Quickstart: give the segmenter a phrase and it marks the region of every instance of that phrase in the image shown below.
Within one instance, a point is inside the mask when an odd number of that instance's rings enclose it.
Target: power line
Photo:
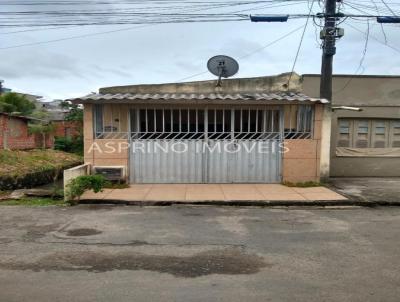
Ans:
[[[5,47],[1,47],[0,50],[2,50],[13,49],[22,47],[38,45],[51,43],[69,40],[73,39],[82,38],[101,35],[125,31],[142,28],[156,25],[157,24],[153,24],[149,25],[146,25],[138,26],[127,28],[120,29],[89,34],[79,35],[63,38],[38,42],[27,43]]]
[[[393,15],[396,15],[392,9],[390,7],[385,1],[386,0],[381,0],[381,1],[386,7]]]
[[[388,41],[386,33],[384,29],[384,28],[383,24],[380,24],[381,30],[384,37],[385,43],[389,42]],[[375,1],[373,0],[371,0],[371,1],[375,7],[378,13],[378,7]]]
[[[74,39],[89,37],[107,34],[118,32],[127,31],[140,28],[148,27],[160,24],[161,23],[151,23],[153,24],[149,24],[141,26],[137,26],[126,28],[114,30],[106,31],[95,33],[79,35],[69,37],[50,40],[44,41],[35,42],[22,44],[5,47],[0,48],[0,50],[2,50],[18,48],[29,46],[39,45],[58,42],[63,41]],[[192,12],[208,10],[210,8],[202,8],[204,9],[186,10],[186,13],[187,12]],[[185,11],[184,9],[180,11]]]
[[[368,21],[367,23],[367,30],[365,34],[366,36],[363,50],[362,55],[357,68],[353,74],[356,75],[358,74],[361,68],[363,68],[363,65],[366,55],[369,42],[370,32],[370,26]],[[336,94],[341,92],[347,88],[354,78],[355,77],[350,77],[350,78],[345,84],[342,88],[334,92],[333,94]]]
[[[295,57],[292,67],[290,75],[288,81],[287,85],[287,89],[289,90],[290,82],[296,65],[299,55],[304,38],[305,34],[309,21],[312,11],[315,0],[312,0],[312,2],[310,6],[308,17],[304,26],[300,40]]]
[[[391,45],[387,43],[383,42],[374,36],[370,34],[369,35],[369,39],[372,39],[386,46],[399,53],[400,53],[400,49],[395,47],[396,46]],[[366,35],[367,34],[363,31],[350,24],[346,22],[346,25],[353,29],[354,30],[363,34],[364,35]]]
[[[249,57],[256,53],[257,53],[278,42],[293,34],[303,28],[305,26],[301,25],[303,26],[298,27],[282,36],[277,39],[272,41],[267,44],[248,53],[247,54],[240,57],[238,58],[240,59],[244,59]],[[204,74],[208,72],[209,71],[203,71],[181,79],[176,82],[180,82],[185,81],[187,80],[198,76]]]

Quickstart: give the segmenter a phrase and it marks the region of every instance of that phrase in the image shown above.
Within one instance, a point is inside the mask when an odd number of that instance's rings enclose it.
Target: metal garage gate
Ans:
[[[242,107],[230,108],[170,108],[166,109],[154,108],[142,108],[132,109],[130,113],[131,121],[130,179],[132,183],[276,183],[281,181],[281,161],[280,144],[282,140],[282,118],[281,109],[277,106],[270,106],[247,108]]]

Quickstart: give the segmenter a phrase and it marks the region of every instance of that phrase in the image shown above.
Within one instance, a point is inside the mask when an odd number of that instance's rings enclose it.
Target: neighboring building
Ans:
[[[358,75],[333,75],[333,106],[350,106],[362,108],[362,112],[339,110],[333,112],[331,142],[331,166],[330,175],[339,177],[346,176],[354,176],[383,177],[400,176],[400,76]],[[314,97],[319,95],[320,76],[305,74],[303,78],[303,93]]]
[[[301,94],[301,78],[297,75],[283,74],[278,76],[224,80],[221,87],[216,87],[216,81],[207,81],[152,85],[141,85],[101,88],[99,93],[71,100],[74,104],[84,104],[84,123],[85,163],[91,164],[93,169],[106,169],[122,167],[132,183],[266,183],[318,181],[320,177],[321,131],[323,106],[327,101]],[[287,85],[290,78],[289,91]]]
[[[82,131],[82,125],[80,122],[74,121],[54,120],[53,119],[52,123],[55,127],[54,137],[61,137],[72,138],[81,135]]]
[[[47,102],[41,101],[36,103],[37,108],[45,110],[49,115],[46,120],[50,120],[55,127],[54,137],[61,137],[72,138],[78,136],[82,133],[82,126],[81,122],[75,121],[65,121],[66,116],[69,112],[69,110],[61,107],[62,100],[53,100],[55,101]]]
[[[33,135],[29,134],[28,127],[28,122],[37,120],[29,117],[12,115],[5,113],[0,113],[0,149],[8,149],[12,150],[19,149],[27,149],[42,148],[43,144],[43,139],[41,135]],[[46,142],[45,144],[46,148],[52,148],[53,144],[53,136],[51,135],[46,137]]]

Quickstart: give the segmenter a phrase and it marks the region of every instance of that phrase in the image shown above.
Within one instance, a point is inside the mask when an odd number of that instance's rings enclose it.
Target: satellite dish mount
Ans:
[[[207,64],[208,70],[213,74],[217,76],[218,76],[217,87],[221,87],[222,82],[222,78],[228,78],[234,75],[238,72],[239,68],[239,65],[237,61],[230,57],[223,55],[219,55],[211,58],[209,60]]]

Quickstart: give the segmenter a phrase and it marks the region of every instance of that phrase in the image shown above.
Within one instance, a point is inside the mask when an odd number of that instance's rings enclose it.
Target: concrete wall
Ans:
[[[284,145],[287,151],[283,156],[283,181],[292,182],[319,181],[319,169],[321,141],[321,132],[323,105],[317,103],[315,107],[313,137],[312,139],[295,139],[285,140]],[[120,139],[93,139],[93,108],[91,104],[85,104],[84,109],[84,162],[93,166],[125,166],[129,172],[129,161],[128,140]]]
[[[343,105],[359,107],[364,110],[360,112],[338,110],[333,113],[332,122],[331,157],[331,170],[330,175],[337,177],[355,176],[376,177],[387,177],[400,176],[400,158],[390,157],[338,157],[335,155],[338,127],[338,118],[384,118],[400,119],[400,77],[384,76],[359,76],[353,77],[336,75],[333,80],[333,106]],[[315,97],[319,96],[319,76],[307,75],[303,75],[303,90],[305,94]]]
[[[285,73],[279,75],[254,78],[243,78],[222,80],[222,87],[216,87],[216,80],[210,81],[201,81],[180,83],[158,84],[138,85],[120,86],[100,88],[99,92],[103,94],[112,93],[185,93],[230,93],[261,92],[265,93],[270,92],[286,92],[289,78],[290,78],[289,91],[296,92],[301,92],[301,77],[293,72],[292,78],[289,73]]]
[[[288,139],[284,141],[285,152],[283,155],[283,162],[282,177],[284,182],[289,182],[296,183],[310,181],[320,182],[320,161],[321,139],[321,133],[323,110],[323,105],[315,105],[314,124],[313,139]]]
[[[373,106],[399,106],[400,94],[400,77],[390,76],[359,76],[335,75],[333,78],[333,105]],[[319,93],[320,77],[313,75],[303,75],[303,93],[313,97],[318,97]]]
[[[69,201],[69,197],[67,193],[68,192],[68,188],[67,187],[71,180],[79,176],[89,175],[90,171],[90,164],[82,164],[84,165],[77,166],[63,171],[63,179],[64,195],[64,199]]]

